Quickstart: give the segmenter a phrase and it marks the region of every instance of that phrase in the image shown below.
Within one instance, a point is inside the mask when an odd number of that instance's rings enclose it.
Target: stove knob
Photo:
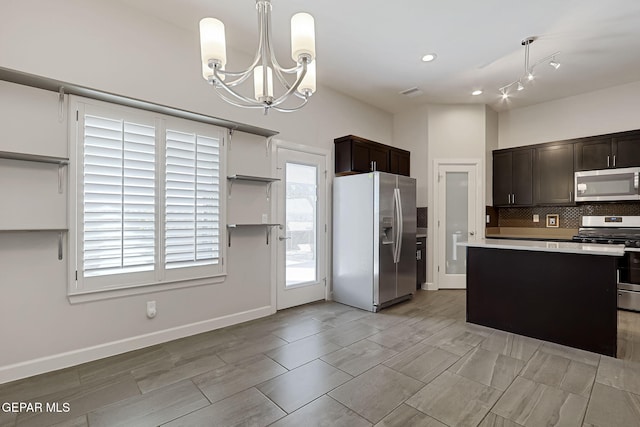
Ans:
[[[639,240],[635,242],[635,246],[638,247],[640,247],[640,240]]]
[[[597,243],[597,240],[595,239],[591,239],[591,243]]]
[[[625,240],[624,245],[627,246],[627,247],[632,245],[632,241],[628,240]]]
[[[613,244],[614,242],[614,240],[610,239],[606,242],[609,244]]]

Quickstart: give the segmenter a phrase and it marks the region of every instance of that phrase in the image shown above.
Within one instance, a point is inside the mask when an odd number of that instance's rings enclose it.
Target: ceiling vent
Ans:
[[[399,92],[399,94],[409,97],[415,97],[425,94],[422,90],[417,87],[413,87],[408,89]]]

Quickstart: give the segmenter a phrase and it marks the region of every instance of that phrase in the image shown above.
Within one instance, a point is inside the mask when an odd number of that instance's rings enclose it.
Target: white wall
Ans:
[[[56,79],[183,109],[279,131],[279,139],[333,150],[333,139],[350,133],[385,143],[392,143],[393,118],[387,113],[319,85],[318,91],[303,110],[290,115],[274,112],[265,117],[259,110],[246,110],[228,106],[220,101],[201,77],[197,31],[189,32],[143,15],[117,2],[90,0],[60,0],[53,2],[30,0],[3,1],[0,17],[0,66]],[[267,314],[273,310],[270,278],[274,261],[261,233],[236,233],[228,253],[228,277],[224,283],[72,305],[66,298],[67,269],[57,258],[57,236],[50,233],[0,234],[0,285],[4,293],[0,303],[0,341],[13,344],[0,352],[0,383],[21,377],[156,343],[168,339]],[[230,153],[228,171],[261,174],[264,166],[259,156],[239,158]],[[145,317],[146,300],[157,300],[158,316],[151,321]],[[256,153],[264,153],[264,143],[255,142]],[[251,138],[237,136],[248,145]]]
[[[566,139],[637,129],[640,129],[640,81],[634,83],[617,86],[606,89],[521,108],[506,111],[499,113],[499,148],[507,148]]]
[[[424,105],[401,112],[394,115],[393,124],[393,145],[411,151],[411,177],[416,178],[417,182],[417,206],[422,207],[427,206],[428,188],[429,179],[427,173],[427,165],[428,161],[427,144],[428,119],[427,106]]]
[[[485,110],[486,112],[486,131],[485,164],[485,175],[486,179],[485,188],[485,203],[488,207],[493,205],[492,195],[493,181],[493,158],[492,151],[498,149],[499,137],[498,130],[499,118],[498,113],[487,106]]]

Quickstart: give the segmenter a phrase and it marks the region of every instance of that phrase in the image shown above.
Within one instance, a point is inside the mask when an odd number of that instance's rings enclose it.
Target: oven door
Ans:
[[[612,169],[575,172],[574,176],[575,186],[575,201],[579,202],[584,201],[610,201],[633,200],[640,200],[639,187],[639,182],[640,168],[622,168],[618,169]]]
[[[618,308],[627,310],[640,311],[640,252],[635,249],[626,249],[624,257],[619,266],[618,275],[617,294]]]

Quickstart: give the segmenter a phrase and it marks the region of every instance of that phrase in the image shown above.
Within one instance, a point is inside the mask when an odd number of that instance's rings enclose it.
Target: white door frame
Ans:
[[[432,274],[433,284],[427,288],[431,290],[439,290],[439,275],[437,270],[440,251],[446,247],[440,240],[437,225],[441,204],[446,202],[438,199],[440,195],[438,189],[439,170],[441,166],[475,166],[476,172],[476,231],[475,229],[477,239],[483,239],[485,236],[485,177],[485,172],[484,161],[480,158],[455,158],[453,159],[434,159],[433,164],[432,182],[433,194],[433,210],[430,206],[431,215],[434,219],[433,224],[434,230],[430,235],[433,239],[433,249],[429,258],[432,260],[433,272]]]
[[[332,289],[329,250],[332,244],[331,239],[331,225],[330,216],[332,199],[330,191],[330,172],[334,169],[330,169],[331,151],[326,149],[287,141],[273,138],[269,143],[271,146],[271,166],[272,176],[278,176],[277,163],[277,152],[278,148],[282,148],[300,152],[324,156],[326,173],[324,182],[326,198],[325,208],[323,213],[326,226],[324,256],[324,268],[326,279],[325,296],[325,300],[330,300],[330,291],[328,290]],[[274,261],[271,269],[271,305],[273,312],[277,312],[277,285],[278,255],[277,234],[280,230],[275,230],[272,235],[274,243],[271,248],[271,259]],[[280,193],[277,191],[272,194],[271,213],[271,218],[277,218],[277,210]]]

